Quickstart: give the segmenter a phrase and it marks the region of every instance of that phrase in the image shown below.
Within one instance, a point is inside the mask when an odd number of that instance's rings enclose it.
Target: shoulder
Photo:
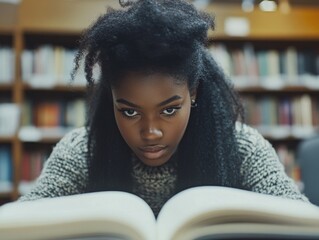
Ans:
[[[240,171],[243,178],[242,184],[245,188],[256,192],[285,197],[285,198],[298,199],[306,201],[308,200],[301,194],[293,180],[286,175],[283,164],[280,161],[275,150],[269,142],[256,130],[244,124],[236,123],[236,134],[239,151],[242,157],[242,165]]]
[[[236,122],[235,129],[236,139],[237,137],[238,141],[246,141],[250,143],[254,143],[257,141],[261,140],[261,137],[263,140],[263,138],[259,132],[255,129],[251,127],[244,123],[238,122]]]
[[[32,190],[26,195],[19,199],[21,201],[33,200],[48,197],[54,197],[75,194],[84,192],[86,185],[88,176],[87,153],[87,130],[83,127],[81,128],[75,129],[66,134],[56,145],[48,158],[45,162],[43,169]]]
[[[82,128],[77,128],[73,130],[72,130],[63,137],[57,144],[55,148],[66,148],[72,150],[81,150],[81,152],[87,152],[87,146],[88,136],[87,131],[85,127],[80,127]]]
[[[252,168],[259,168],[268,164],[273,165],[281,165],[278,158],[277,154],[275,150],[268,140],[267,140],[255,129],[245,124],[237,122],[236,125],[236,135],[237,145],[239,153],[242,158],[242,170],[248,170]]]
[[[237,122],[236,121],[235,132],[236,138],[238,145],[240,153],[255,151],[257,147],[259,149],[264,149],[268,151],[274,152],[274,150],[270,143],[255,129],[243,123]]]
[[[77,165],[86,168],[86,160],[88,152],[88,148],[87,144],[88,140],[88,136],[87,131],[85,127],[83,127],[72,130],[68,133],[57,143],[52,152],[47,162],[47,165],[53,164],[53,165],[57,164],[64,165],[64,166],[69,164],[72,165]]]
[[[78,168],[87,169],[87,160],[88,148],[87,144],[88,140],[88,135],[86,129],[82,127],[72,130],[68,133],[57,143],[52,152],[50,156],[46,162],[46,167],[52,166],[56,166],[60,168],[66,168],[73,169],[73,168],[80,169]]]

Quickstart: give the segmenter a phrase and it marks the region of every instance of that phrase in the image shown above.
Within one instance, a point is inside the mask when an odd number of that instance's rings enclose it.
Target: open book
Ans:
[[[46,199],[29,202],[20,202],[8,203],[0,208],[0,239],[13,240],[42,239],[106,239],[161,240],[179,240],[238,239],[319,239],[319,208],[309,203],[229,188],[223,187],[197,187],[178,193],[165,204],[156,220],[149,206],[140,198],[132,194],[121,192],[100,192]]]

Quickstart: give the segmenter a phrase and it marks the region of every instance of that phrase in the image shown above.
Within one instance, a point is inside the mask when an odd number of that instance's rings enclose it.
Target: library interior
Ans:
[[[247,124],[257,129],[274,147],[285,170],[311,202],[319,206],[319,134],[319,1],[313,0],[191,0],[195,7],[214,15],[216,23],[215,31],[209,33],[209,49],[216,62],[220,65],[232,81],[242,100],[245,110],[245,120]],[[120,8],[118,0],[0,0],[0,205],[17,200],[22,195],[30,191],[53,147],[68,131],[85,125],[86,102],[86,83],[84,72],[78,72],[74,81],[70,84],[70,76],[73,66],[73,61],[81,33],[101,14],[105,12],[108,6]]]

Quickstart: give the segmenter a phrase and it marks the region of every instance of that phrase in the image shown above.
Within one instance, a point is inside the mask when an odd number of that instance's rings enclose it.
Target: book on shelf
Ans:
[[[12,173],[12,163],[11,150],[9,147],[5,146],[0,146],[0,193],[7,193],[12,191],[13,190]]]
[[[64,115],[65,111],[63,110],[64,106],[62,102],[57,101],[47,102],[49,101],[45,101],[41,102],[38,102],[34,107],[33,111],[33,115],[34,125],[41,127],[54,127],[59,126],[64,124]]]
[[[15,55],[14,51],[11,47],[1,46],[0,44],[0,84],[11,83],[12,83],[14,79],[15,63]]]
[[[143,240],[184,240],[225,239],[283,239],[287,238],[314,239],[319,237],[319,208],[310,203],[236,189],[224,187],[203,186],[185,190],[177,194],[166,202],[156,220],[151,209],[144,200],[130,193],[112,191],[91,193],[38,200],[27,202],[18,202],[10,203],[0,207],[0,235],[5,239],[17,240],[22,239],[44,240],[49,239],[120,239]]]
[[[17,131],[19,124],[20,112],[20,108],[17,104],[13,103],[0,103],[0,137],[10,137],[14,135]]]
[[[27,150],[23,152],[22,160],[21,162],[20,177],[20,181],[18,186],[18,190],[21,195],[25,195],[26,194],[31,190],[35,183],[37,178],[39,177],[45,162],[49,156],[49,155],[51,151],[51,147],[50,147],[46,149],[40,148],[42,149],[37,149]]]
[[[34,181],[40,174],[43,167],[44,163],[47,158],[49,154],[43,150],[34,150],[32,151],[25,151],[23,154],[21,165],[21,172],[20,179],[21,181],[30,182]]]
[[[85,100],[83,99],[75,99],[75,100],[68,102],[67,103],[65,107],[65,125],[68,126],[79,127],[84,126],[85,122],[86,108]]]
[[[285,144],[279,144],[279,145],[275,147],[276,152],[280,161],[283,165],[286,173],[289,177],[293,179],[298,186],[300,191],[302,192],[303,190],[303,186],[301,186],[301,181],[302,181],[300,173],[300,168],[298,160],[296,156],[296,152],[295,148],[289,147]]]

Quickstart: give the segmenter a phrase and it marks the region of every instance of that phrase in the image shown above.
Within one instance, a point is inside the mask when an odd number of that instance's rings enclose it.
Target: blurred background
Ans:
[[[319,205],[319,158],[319,139],[318,135],[319,111],[319,1],[315,0],[195,0],[191,1],[197,8],[215,14],[216,30],[209,33],[209,49],[214,58],[233,82],[235,87],[239,92],[245,106],[246,121],[250,125],[257,128],[273,145],[287,173],[312,202]],[[73,66],[73,59],[81,32],[85,29],[101,14],[105,12],[108,6],[119,8],[118,0],[0,0],[0,204],[15,200],[22,194],[28,192],[41,170],[54,145],[66,133],[72,129],[84,125],[86,108],[85,99],[85,79],[82,71],[77,74],[75,81],[70,82],[70,72]]]

